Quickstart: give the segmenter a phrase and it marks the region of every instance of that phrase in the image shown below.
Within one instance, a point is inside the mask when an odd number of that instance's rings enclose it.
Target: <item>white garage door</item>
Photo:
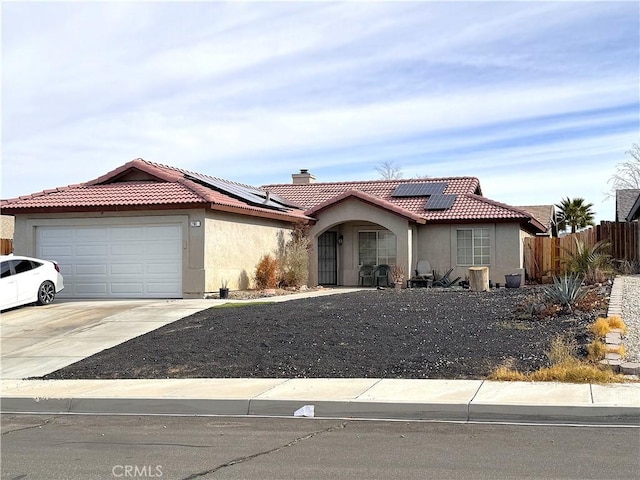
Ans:
[[[37,254],[39,258],[55,260],[59,263],[64,278],[65,290],[59,295],[71,298],[92,298],[109,297],[132,298],[182,298],[182,228],[180,224],[151,224],[136,226],[103,226],[37,227]]]

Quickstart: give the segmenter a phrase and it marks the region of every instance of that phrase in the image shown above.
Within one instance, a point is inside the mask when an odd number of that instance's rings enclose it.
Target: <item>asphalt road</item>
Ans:
[[[177,479],[391,479],[513,479],[526,478],[557,479],[640,479],[640,428],[424,423],[262,418],[130,416],[56,416],[2,415],[1,469],[2,480],[37,479],[57,480],[134,478]]]

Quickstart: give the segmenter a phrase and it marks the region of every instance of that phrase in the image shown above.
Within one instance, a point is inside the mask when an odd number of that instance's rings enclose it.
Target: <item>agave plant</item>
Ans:
[[[587,283],[592,283],[600,280],[600,276],[612,269],[611,264],[611,256],[608,252],[610,247],[610,243],[605,241],[600,241],[589,247],[582,241],[575,238],[575,252],[564,250],[568,253],[567,265],[568,271],[585,276],[584,279]]]
[[[574,274],[566,274],[560,277],[554,276],[553,280],[553,284],[545,287],[543,293],[546,299],[555,304],[561,305],[567,311],[571,312],[573,305],[584,297],[587,292],[582,286],[584,278],[582,274],[572,273]]]

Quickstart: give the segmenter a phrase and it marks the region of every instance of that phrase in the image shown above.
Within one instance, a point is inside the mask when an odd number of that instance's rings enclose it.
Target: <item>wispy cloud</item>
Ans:
[[[137,156],[253,184],[286,182],[297,168],[311,168],[321,180],[373,179],[376,163],[395,160],[408,175],[478,175],[488,197],[511,203],[554,203],[566,195],[582,196],[595,203],[607,188],[606,181],[633,142],[639,141],[639,5],[633,2],[538,2],[166,3],[97,2],[93,3],[3,3],[3,131],[2,198],[91,179]],[[612,216],[613,206],[597,208],[603,219]]]

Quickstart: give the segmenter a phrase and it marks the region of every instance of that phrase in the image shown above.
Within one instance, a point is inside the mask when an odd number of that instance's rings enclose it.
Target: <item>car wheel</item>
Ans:
[[[49,281],[44,281],[40,286],[38,290],[38,298],[37,303],[40,305],[45,305],[49,304],[53,302],[55,298],[55,287],[53,283]]]

